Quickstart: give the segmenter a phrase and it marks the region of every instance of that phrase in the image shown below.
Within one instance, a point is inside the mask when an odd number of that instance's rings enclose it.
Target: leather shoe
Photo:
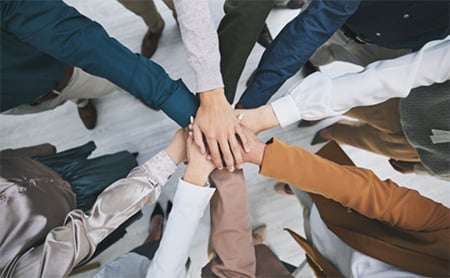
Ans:
[[[148,29],[142,41],[141,48],[141,54],[147,58],[151,58],[154,54],[156,51],[158,44],[160,38],[162,33],[163,28],[161,28],[161,32],[157,33],[153,33],[150,29]]]
[[[280,182],[274,186],[274,190],[278,193],[286,195],[294,195],[294,193],[288,184]]]
[[[294,9],[298,9],[302,8],[305,4],[304,0],[291,0],[287,1],[283,0],[275,0],[274,5],[274,7],[283,8]]]
[[[97,121],[97,113],[96,109],[91,100],[88,100],[86,105],[82,107],[78,106],[78,113],[81,120],[85,126],[88,130],[95,128]]]
[[[265,48],[266,48],[272,43],[273,39],[267,26],[267,24],[264,24],[263,28],[260,33],[257,41],[259,44]]]
[[[311,146],[323,143],[328,141],[331,139],[326,139],[321,136],[320,134],[325,128],[318,130],[317,132],[314,136],[310,144],[311,144]]]
[[[301,72],[304,78],[314,73],[315,72],[319,71],[319,68],[315,66],[309,61],[307,61],[304,65],[301,70]]]

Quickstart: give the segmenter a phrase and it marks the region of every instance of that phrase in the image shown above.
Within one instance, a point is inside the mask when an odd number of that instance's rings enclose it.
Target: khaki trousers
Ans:
[[[400,121],[399,98],[394,98],[380,104],[369,106],[354,107],[344,115],[357,119],[359,121],[351,121],[343,120],[339,121],[328,128],[332,138],[336,141],[399,160],[415,162],[421,162],[415,148],[410,145],[405,136]]]
[[[58,93],[58,96],[49,100],[43,102],[36,105],[24,104],[18,106],[4,112],[2,114],[15,115],[19,115],[42,112],[53,109],[69,100],[74,102],[82,107],[83,103],[85,103],[87,99],[92,99],[110,94],[119,89],[119,87],[104,78],[98,77],[85,72],[82,69],[75,67],[72,77],[66,87],[60,92],[53,92]]]
[[[379,46],[375,44],[361,44],[346,36],[342,30],[338,29],[327,42],[317,49],[310,59],[311,63],[316,66],[320,66],[328,64],[334,61],[342,61],[364,66],[366,66],[371,63],[380,60],[393,59],[411,52],[411,49],[390,49]]]
[[[129,10],[133,12],[142,18],[150,30],[154,33],[160,33],[164,26],[164,21],[162,17],[158,11],[155,4],[153,0],[118,0],[123,5]],[[176,14],[174,5],[173,0],[162,0],[173,13],[174,18],[176,18]]]

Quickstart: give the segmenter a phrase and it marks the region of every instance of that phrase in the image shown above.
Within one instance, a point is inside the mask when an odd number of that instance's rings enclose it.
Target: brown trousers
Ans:
[[[332,139],[336,141],[399,160],[415,162],[419,162],[420,160],[414,147],[411,146],[404,135],[400,120],[399,102],[399,98],[393,98],[377,105],[356,107],[348,111],[345,115],[356,119],[359,121],[351,121],[343,120],[339,121],[328,128],[331,134]]]
[[[129,10],[133,12],[142,18],[148,27],[152,32],[157,33],[161,32],[164,26],[164,21],[162,17],[158,11],[155,4],[154,5],[154,0],[118,0],[123,5]],[[176,14],[174,5],[173,0],[162,0],[166,5],[172,12],[176,19]]]

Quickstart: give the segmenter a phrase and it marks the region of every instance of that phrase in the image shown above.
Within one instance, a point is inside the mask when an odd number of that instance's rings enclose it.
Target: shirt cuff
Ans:
[[[203,212],[209,203],[209,201],[214,193],[215,192],[215,188],[200,186],[189,183],[185,181],[180,178],[176,192],[172,203],[177,203],[181,205],[181,207],[188,207],[193,209],[193,211],[199,211]]]
[[[288,95],[274,101],[270,104],[279,122],[281,127],[285,127],[296,122],[297,121],[301,120],[301,116],[295,103],[293,99],[290,95]]]
[[[176,170],[177,166],[176,164],[165,151],[161,151],[158,153],[149,160],[142,165],[142,169],[143,168],[147,174],[148,178],[155,182],[157,184],[164,186],[169,178]]]
[[[177,80],[175,85],[173,91],[164,104],[161,105],[161,109],[172,119],[176,122],[182,127],[186,127],[189,123],[190,116],[195,116],[200,103],[198,98],[193,95],[187,88],[181,80]]]

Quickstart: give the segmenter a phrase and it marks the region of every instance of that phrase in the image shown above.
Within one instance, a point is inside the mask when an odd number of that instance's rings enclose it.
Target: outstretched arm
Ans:
[[[32,0],[6,0],[0,2],[1,10],[1,21],[2,27],[18,39],[67,64],[79,67],[89,73],[109,80],[138,98],[145,103],[149,104],[156,108],[160,108],[171,118],[183,127],[189,123],[189,116],[195,114],[198,106],[198,101],[189,91],[181,81],[175,81],[170,78],[161,66],[142,56],[133,53],[114,38],[110,37],[101,25],[82,15],[77,10],[61,1],[41,1],[38,5]]]
[[[199,95],[200,102],[200,106],[195,116],[196,120],[194,126],[194,140],[204,153],[208,147],[216,167],[221,168],[225,166],[231,171],[235,168],[241,168],[242,160],[239,149],[239,145],[236,135],[239,135],[241,141],[245,144],[246,140],[240,128],[239,123],[234,116],[233,110],[227,100],[224,93],[224,87],[220,70],[220,56],[217,32],[212,19],[208,0],[197,0],[194,5],[191,0],[175,0],[174,2],[177,12],[177,17],[180,27],[183,42],[188,54],[188,60],[195,73],[197,84],[197,91]],[[222,153],[225,164],[223,164],[221,153]]]
[[[334,32],[345,23],[348,18],[356,11],[359,6],[359,1],[353,0],[327,1],[328,0],[314,0],[305,11],[300,14],[285,26],[265,52],[259,63],[254,80],[246,89],[239,101],[245,108],[255,108],[267,103],[272,96],[282,85],[286,80],[298,72],[316,50],[331,37]]]
[[[89,259],[95,251],[96,246],[113,231],[130,217],[147,205],[157,201],[163,186],[176,169],[177,164],[185,160],[184,149],[185,136],[184,131],[179,130],[168,147],[157,154],[141,166],[134,168],[127,177],[112,184],[99,195],[89,215],[79,210],[74,210],[68,213],[67,217],[68,223],[64,226],[54,228],[47,236],[45,243],[31,252],[29,256],[23,257],[21,264],[26,265],[28,270],[33,271],[41,276],[54,276],[63,277],[68,276],[75,266]]]
[[[189,254],[191,243],[196,233],[197,227],[208,203],[216,189],[204,187],[209,175],[214,168],[214,165],[206,159],[206,155],[202,155],[190,136],[187,142],[188,163],[183,177],[180,181],[174,198],[172,211],[162,238],[160,245],[150,266],[146,277],[179,277],[182,272]],[[184,233],[180,237],[180,231]]]
[[[244,160],[260,165],[260,173],[268,177],[291,184],[307,192],[318,194],[336,201],[344,206],[349,207],[370,218],[376,219],[406,230],[415,230],[413,231],[444,229],[450,227],[450,209],[423,196],[414,190],[399,186],[389,179],[382,181],[370,170],[352,166],[342,166],[322,158],[298,147],[285,144],[276,139],[272,139],[267,145],[259,141],[256,137],[249,134],[248,137],[252,143],[252,151],[244,157]],[[286,167],[286,165],[296,165],[293,167]]]
[[[429,42],[421,50],[395,59],[379,61],[370,64],[362,71],[354,73],[349,73],[333,78],[319,72],[314,74],[294,85],[285,96],[270,103],[256,109],[240,110],[236,112],[244,114],[243,124],[251,128],[255,133],[278,125],[285,127],[301,119],[310,120],[316,120],[343,114],[353,107],[373,105],[380,103],[394,97],[406,98],[412,89],[422,86],[428,86],[434,83],[440,83],[450,79],[450,36],[445,39]]]

